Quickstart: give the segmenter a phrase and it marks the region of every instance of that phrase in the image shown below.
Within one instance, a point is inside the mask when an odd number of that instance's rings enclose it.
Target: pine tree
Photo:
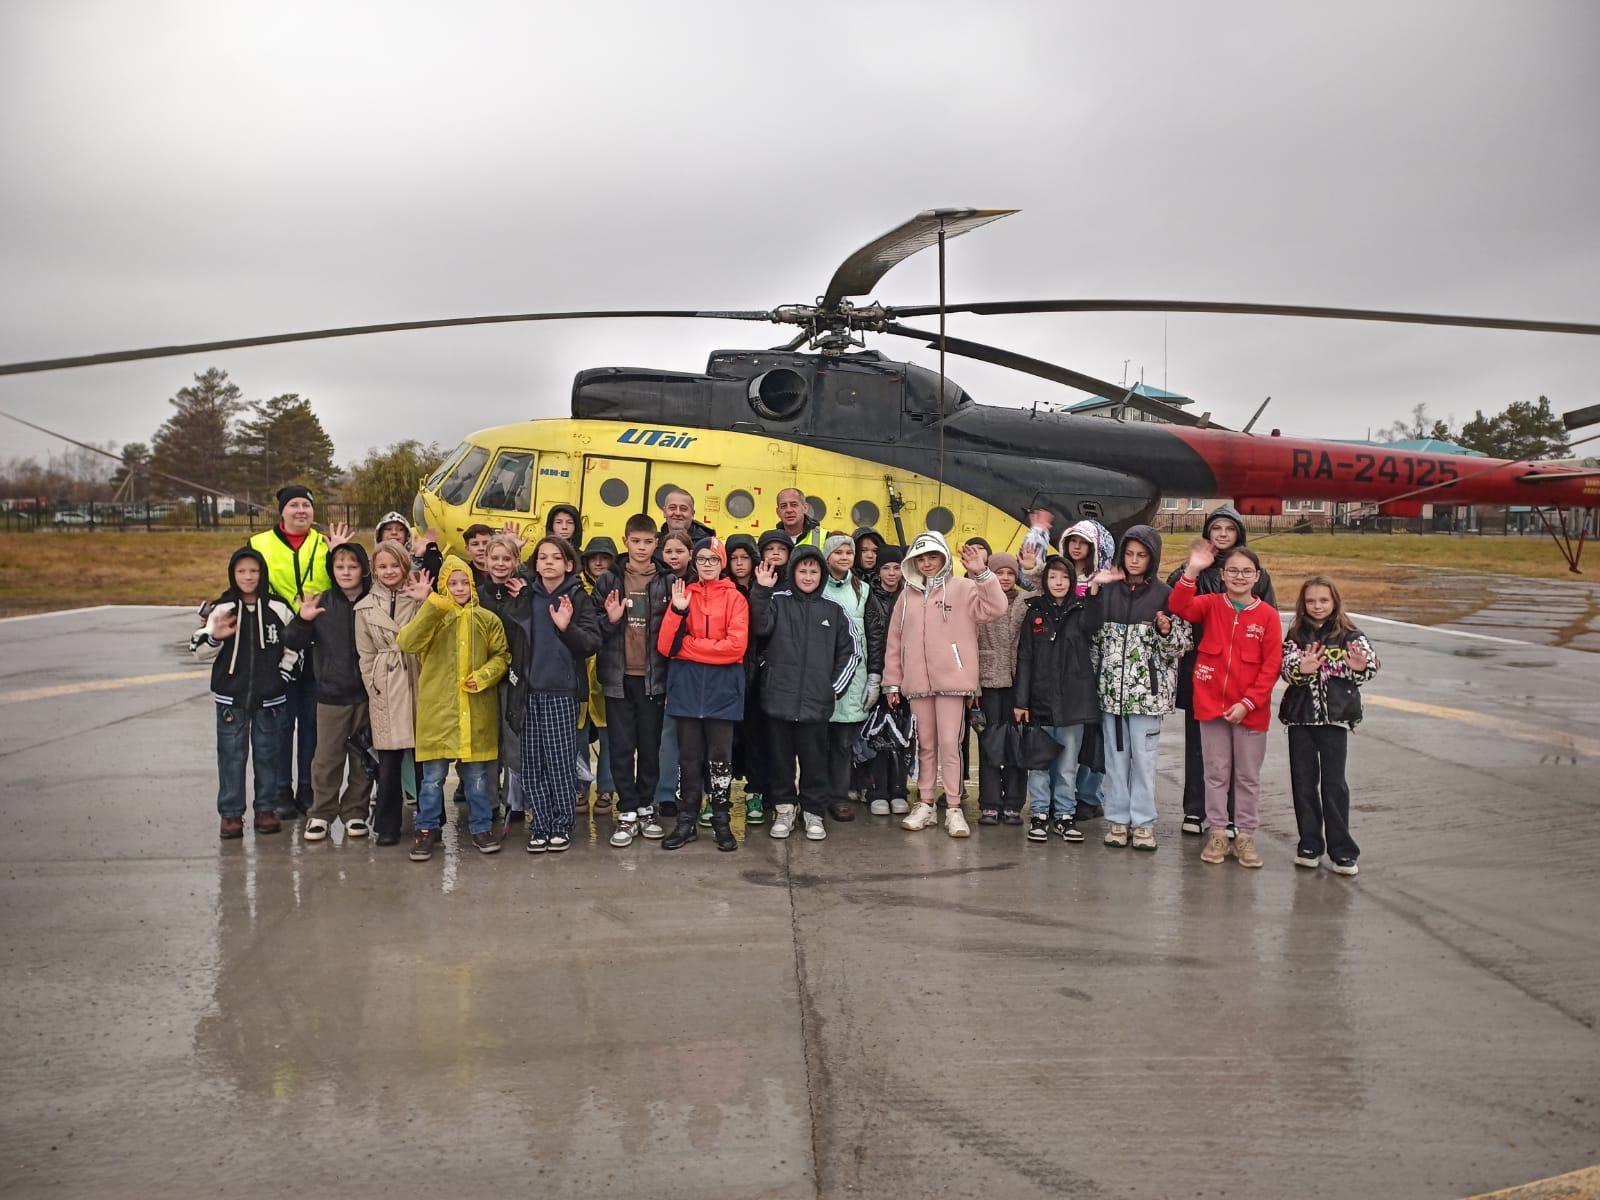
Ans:
[[[234,421],[245,405],[239,387],[230,381],[225,370],[210,368],[194,377],[195,385],[180,389],[169,402],[175,410],[152,437],[150,464],[152,468],[216,490],[227,490],[233,478]],[[203,493],[196,497],[197,506],[216,524],[215,497]],[[164,489],[182,487],[163,480]]]
[[[334,445],[308,400],[290,392],[251,404],[252,418],[240,423],[233,447],[240,483],[250,494],[270,497],[277,488],[288,482],[304,483],[320,498],[337,471],[333,461]]]
[[[1541,395],[1537,402],[1517,401],[1495,416],[1487,418],[1481,410],[1461,427],[1457,440],[1464,446],[1492,457],[1519,460],[1553,457],[1566,453],[1568,447],[1566,431],[1546,396]]]

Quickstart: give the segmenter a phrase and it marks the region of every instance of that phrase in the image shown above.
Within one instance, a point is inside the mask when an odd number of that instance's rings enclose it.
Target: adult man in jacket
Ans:
[[[797,487],[788,487],[779,491],[776,500],[778,530],[787,535],[795,548],[805,544],[821,550],[826,536],[819,523],[812,515],[803,490]]]

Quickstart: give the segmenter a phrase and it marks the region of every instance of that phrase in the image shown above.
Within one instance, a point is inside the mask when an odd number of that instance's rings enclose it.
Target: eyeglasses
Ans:
[[[1235,578],[1250,578],[1257,574],[1257,570],[1252,566],[1245,567],[1232,567],[1224,568],[1223,574]]]
[[[697,565],[710,566],[721,566],[721,559],[714,555],[702,555],[696,557],[695,561]]]

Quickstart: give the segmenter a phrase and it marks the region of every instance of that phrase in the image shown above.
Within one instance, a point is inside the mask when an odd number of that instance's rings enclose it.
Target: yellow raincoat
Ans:
[[[398,649],[421,657],[416,723],[416,761],[450,759],[468,762],[494,761],[498,756],[499,720],[496,685],[507,671],[511,659],[504,628],[498,617],[479,606],[474,585],[467,605],[458,605],[448,593],[447,582],[454,572],[461,571],[472,581],[471,569],[457,555],[444,558],[435,591],[397,634]],[[470,678],[476,681],[477,691],[468,691],[464,683]]]

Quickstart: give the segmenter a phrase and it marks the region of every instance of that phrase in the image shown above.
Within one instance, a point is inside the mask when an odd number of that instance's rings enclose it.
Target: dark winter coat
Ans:
[[[499,616],[506,630],[511,659],[507,674],[506,720],[520,735],[529,691],[570,695],[581,701],[588,696],[588,680],[585,662],[601,645],[601,633],[595,608],[576,573],[570,573],[553,589],[547,590],[543,578],[536,578],[515,597],[505,594],[484,600],[484,606]],[[550,614],[551,608],[564,596],[570,599],[574,609],[566,630],[557,630]]]
[[[761,653],[761,706],[770,719],[800,722],[825,722],[831,719],[836,702],[861,667],[847,614],[819,588],[808,594],[781,582],[753,628]],[[814,557],[821,563],[821,554],[808,546],[796,554]]]
[[[301,654],[285,645],[284,631],[295,617],[286,602],[270,597],[266,561],[257,549],[247,546],[234,551],[228,566],[228,587],[220,596],[200,607],[199,614],[205,624],[191,635],[190,648],[197,661],[212,661],[210,686],[215,702],[251,710],[280,705],[285,701],[288,683],[298,669]],[[261,572],[257,600],[246,609],[233,582],[235,565],[244,558],[254,559]],[[238,616],[236,632],[223,639],[214,636],[228,610]],[[218,605],[231,604],[233,609],[219,611]]]
[[[1295,623],[1284,640],[1281,677],[1289,685],[1280,702],[1278,718],[1285,725],[1335,725],[1353,730],[1363,717],[1359,687],[1377,673],[1380,665],[1369,641],[1359,629],[1338,633],[1316,628],[1303,630]],[[1300,670],[1300,655],[1312,643],[1321,643],[1324,653],[1320,670],[1312,676]],[[1345,659],[1349,649],[1359,644],[1368,661],[1366,667],[1357,673]]]
[[[1014,707],[1027,709],[1034,724],[1056,726],[1083,724],[1099,720],[1098,680],[1093,663],[1093,636],[1097,625],[1088,612],[1090,605],[1070,591],[1061,602],[1046,594],[1029,597],[1024,603],[1014,680]]]
[[[355,553],[362,566],[361,592],[354,598],[347,597],[336,584],[319,596],[322,611],[310,622],[297,615],[284,632],[284,642],[290,648],[303,653],[310,647],[317,701],[323,704],[345,706],[366,702],[367,697],[355,642],[355,604],[370,590],[370,568],[365,547],[350,541],[339,548]],[[329,551],[326,566],[331,580],[333,551]]]
[[[614,566],[601,574],[594,583],[593,596],[598,612],[603,642],[596,658],[598,680],[608,698],[624,697],[626,616],[615,625],[610,622],[604,611],[605,598],[614,591],[626,599],[625,559],[619,559]],[[657,561],[657,574],[650,584],[645,683],[647,697],[659,698],[665,695],[667,681],[667,660],[656,648],[661,621],[670,602],[670,588],[674,575]]]
[[[1177,706],[1186,710],[1192,709],[1193,677],[1196,656],[1203,629],[1197,625],[1193,631],[1193,647],[1180,664],[1176,701]],[[1242,516],[1232,505],[1223,504],[1207,515],[1202,532],[1207,533],[1218,520],[1232,521],[1238,532],[1237,545],[1242,546],[1247,543],[1248,532]],[[1216,561],[1196,577],[1196,595],[1221,594],[1226,590],[1221,573],[1223,562],[1221,553]],[[1270,573],[1263,566],[1252,592],[1270,607],[1277,609],[1277,601]],[[1168,587],[1174,586],[1186,567],[1183,563],[1166,578]]]

